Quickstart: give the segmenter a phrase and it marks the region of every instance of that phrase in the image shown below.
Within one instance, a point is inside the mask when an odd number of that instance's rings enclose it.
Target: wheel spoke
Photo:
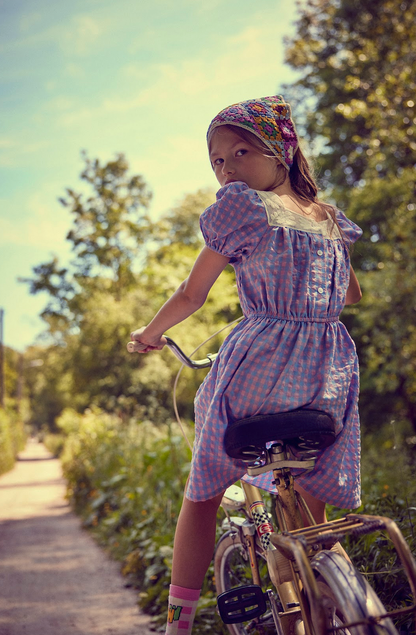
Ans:
[[[312,566],[315,571],[318,588],[323,599],[330,629],[332,626],[334,635],[398,635],[396,630],[391,620],[387,618],[378,626],[371,623],[371,617],[376,617],[384,614],[385,610],[377,596],[365,580],[354,568],[351,563],[338,554],[331,552],[323,551],[312,560]],[[352,626],[343,627],[344,624]]]

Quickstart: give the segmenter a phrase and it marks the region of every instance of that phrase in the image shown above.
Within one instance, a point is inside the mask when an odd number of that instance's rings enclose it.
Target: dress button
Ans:
[[[320,287],[317,289],[318,293],[322,294],[324,291],[325,290],[321,287]]]
[[[321,256],[323,255],[323,252],[320,248],[317,252],[318,255]]]

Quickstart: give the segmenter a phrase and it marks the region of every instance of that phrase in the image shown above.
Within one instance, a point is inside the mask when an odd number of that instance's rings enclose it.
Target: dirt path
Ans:
[[[149,619],[140,614],[136,602],[136,593],[124,588],[118,564],[110,561],[86,532],[81,529],[79,519],[73,515],[64,499],[65,487],[58,460],[52,458],[41,444],[32,441],[21,454],[15,468],[0,478],[0,635],[149,635]]]

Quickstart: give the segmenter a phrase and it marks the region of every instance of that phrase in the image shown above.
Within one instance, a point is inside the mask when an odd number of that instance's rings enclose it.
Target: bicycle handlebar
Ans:
[[[218,353],[207,354],[206,358],[198,360],[191,360],[170,337],[165,336],[167,346],[183,364],[193,369],[198,369],[211,367],[218,354]],[[132,341],[127,344],[127,350],[131,353],[140,351],[140,343]]]

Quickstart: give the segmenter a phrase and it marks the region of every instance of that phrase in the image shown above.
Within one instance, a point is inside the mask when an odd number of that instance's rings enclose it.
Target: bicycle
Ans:
[[[253,476],[272,471],[277,493],[275,498],[276,532],[259,489],[242,481],[242,488],[235,485],[226,490],[221,504],[227,516],[223,525],[224,533],[216,545],[214,564],[218,610],[231,635],[328,635],[335,632],[344,635],[399,635],[391,618],[405,613],[416,612],[416,604],[388,612],[363,576],[357,572],[338,543],[348,535],[356,536],[383,530],[387,531],[405,570],[412,593],[416,598],[416,563],[397,525],[387,517],[349,514],[344,518],[317,525],[306,503],[295,489],[292,470],[313,470],[318,451],[330,445],[335,439],[334,422],[328,414],[318,410],[300,409],[291,412],[251,417],[230,423],[225,434],[224,445],[229,456],[246,461],[248,475]],[[193,360],[186,356],[173,340],[167,337],[167,345],[184,365],[195,369],[210,367],[218,354],[209,354],[203,360]],[[127,347],[130,352],[137,350],[136,343],[130,342]],[[244,516],[231,516],[239,511]]]

